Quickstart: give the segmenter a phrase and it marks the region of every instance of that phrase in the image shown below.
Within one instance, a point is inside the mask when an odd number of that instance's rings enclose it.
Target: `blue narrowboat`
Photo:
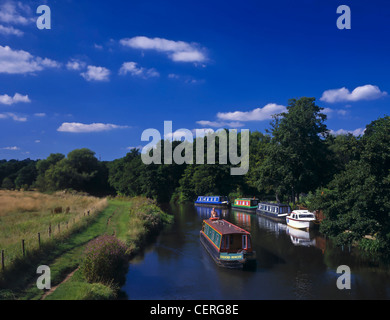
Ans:
[[[215,219],[211,218],[203,221],[202,229],[200,232],[200,241],[218,266],[229,268],[252,268],[256,266],[255,250],[253,252],[250,233],[247,231],[225,220]]]
[[[267,217],[274,220],[279,221],[286,222],[286,216],[291,213],[291,209],[289,205],[285,204],[278,203],[274,203],[260,202],[256,211],[257,214]]]
[[[198,196],[197,200],[195,201],[195,205],[203,206],[218,207],[228,207],[230,203],[227,196]]]

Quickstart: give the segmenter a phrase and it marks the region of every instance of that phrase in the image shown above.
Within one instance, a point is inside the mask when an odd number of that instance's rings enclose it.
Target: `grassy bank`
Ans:
[[[139,252],[150,237],[156,234],[164,224],[171,223],[173,218],[159,209],[153,201],[149,199],[140,197],[134,198],[126,198],[109,200],[109,208],[115,208],[115,214],[111,215],[109,219],[107,234],[112,234],[125,243],[130,257],[134,256]],[[54,292],[45,298],[49,300],[77,300],[100,299],[116,299],[118,295],[120,284],[111,281],[88,283],[83,274],[82,270],[78,269],[72,277],[67,281],[58,286]],[[79,265],[82,264],[83,256],[78,256]]]
[[[83,262],[85,247],[90,241],[103,234],[114,235],[126,244],[130,256],[134,256],[142,247],[149,237],[160,229],[164,224],[169,222],[172,218],[161,211],[151,200],[142,197],[136,198],[110,199],[106,208],[94,216],[86,217],[84,228],[80,228],[77,232],[72,233],[67,236],[47,243],[47,251],[37,250],[34,256],[23,258],[29,260],[23,264],[28,268],[16,268],[7,275],[7,287],[0,291],[0,299],[41,299],[43,292],[36,288],[35,281],[37,277],[35,273],[37,266],[44,264],[50,266],[51,273],[52,288],[58,286],[55,291],[45,297],[45,299],[112,299],[116,297],[118,292],[118,284],[108,282],[102,283],[88,283],[82,273],[78,268]],[[62,283],[70,272],[77,270],[67,282]]]

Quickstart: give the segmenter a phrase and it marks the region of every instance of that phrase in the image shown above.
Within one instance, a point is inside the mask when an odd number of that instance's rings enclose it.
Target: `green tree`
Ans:
[[[390,146],[390,117],[387,116],[374,121],[366,127],[365,133],[361,140],[362,152],[359,160],[353,160],[346,165],[346,169],[336,176],[330,183],[327,190],[322,192],[318,190],[311,204],[312,209],[322,209],[326,217],[321,226],[321,231],[330,236],[334,237],[339,244],[353,243],[367,243],[363,236],[373,236],[375,245],[370,247],[378,250],[389,251],[390,247]]]
[[[267,150],[267,157],[260,169],[260,176],[259,185],[272,186],[278,199],[280,194],[290,193],[293,203],[296,196],[299,200],[299,195],[315,189],[324,183],[324,176],[323,169],[326,165],[325,160],[327,157],[327,150],[324,139],[328,132],[325,122],[326,118],[326,114],[320,113],[323,109],[315,104],[315,98],[311,98],[303,97],[298,100],[294,99],[289,100],[287,112],[276,115],[271,123],[271,129],[272,139]]]
[[[6,189],[11,190],[15,188],[15,185],[11,178],[7,177],[3,179],[2,184],[2,188]]]
[[[31,163],[21,169],[17,172],[17,176],[15,180],[15,184],[16,188],[21,188],[25,186],[29,186],[28,187],[32,186],[35,181],[37,177],[37,172],[35,162],[31,162]]]

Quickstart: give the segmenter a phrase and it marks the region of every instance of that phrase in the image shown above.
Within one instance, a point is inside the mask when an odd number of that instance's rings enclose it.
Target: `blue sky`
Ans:
[[[350,132],[361,134],[368,123],[389,113],[390,71],[390,4],[386,1],[281,0],[271,1],[124,1],[46,0],[26,1],[0,0],[0,159],[46,158],[49,154],[59,152],[65,154],[74,149],[85,147],[92,149],[103,160],[111,160],[124,156],[131,147],[145,146],[140,136],[145,129],[154,128],[163,132],[164,121],[173,121],[173,131],[180,129],[212,128],[216,130],[223,127],[264,131],[269,127],[270,115],[283,111],[289,99],[305,96],[314,97],[328,115],[327,126],[335,134]],[[51,30],[39,30],[36,25],[38,6],[45,4],[51,8]],[[336,25],[338,5],[349,5],[351,12],[351,30],[339,30]]]

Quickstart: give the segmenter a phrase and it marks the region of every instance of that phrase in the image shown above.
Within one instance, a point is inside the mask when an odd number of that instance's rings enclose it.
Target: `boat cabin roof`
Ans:
[[[259,201],[259,205],[263,205],[261,204],[273,206],[283,207],[287,207],[289,206],[288,204],[278,203],[261,202],[260,202]]]
[[[236,234],[249,235],[250,233],[243,229],[223,219],[219,220],[212,220],[208,219],[203,221],[207,222],[206,223],[212,227],[217,231],[223,235],[230,234]]]
[[[307,210],[295,210],[291,212],[293,213],[291,214],[311,214],[315,215],[313,213]]]

